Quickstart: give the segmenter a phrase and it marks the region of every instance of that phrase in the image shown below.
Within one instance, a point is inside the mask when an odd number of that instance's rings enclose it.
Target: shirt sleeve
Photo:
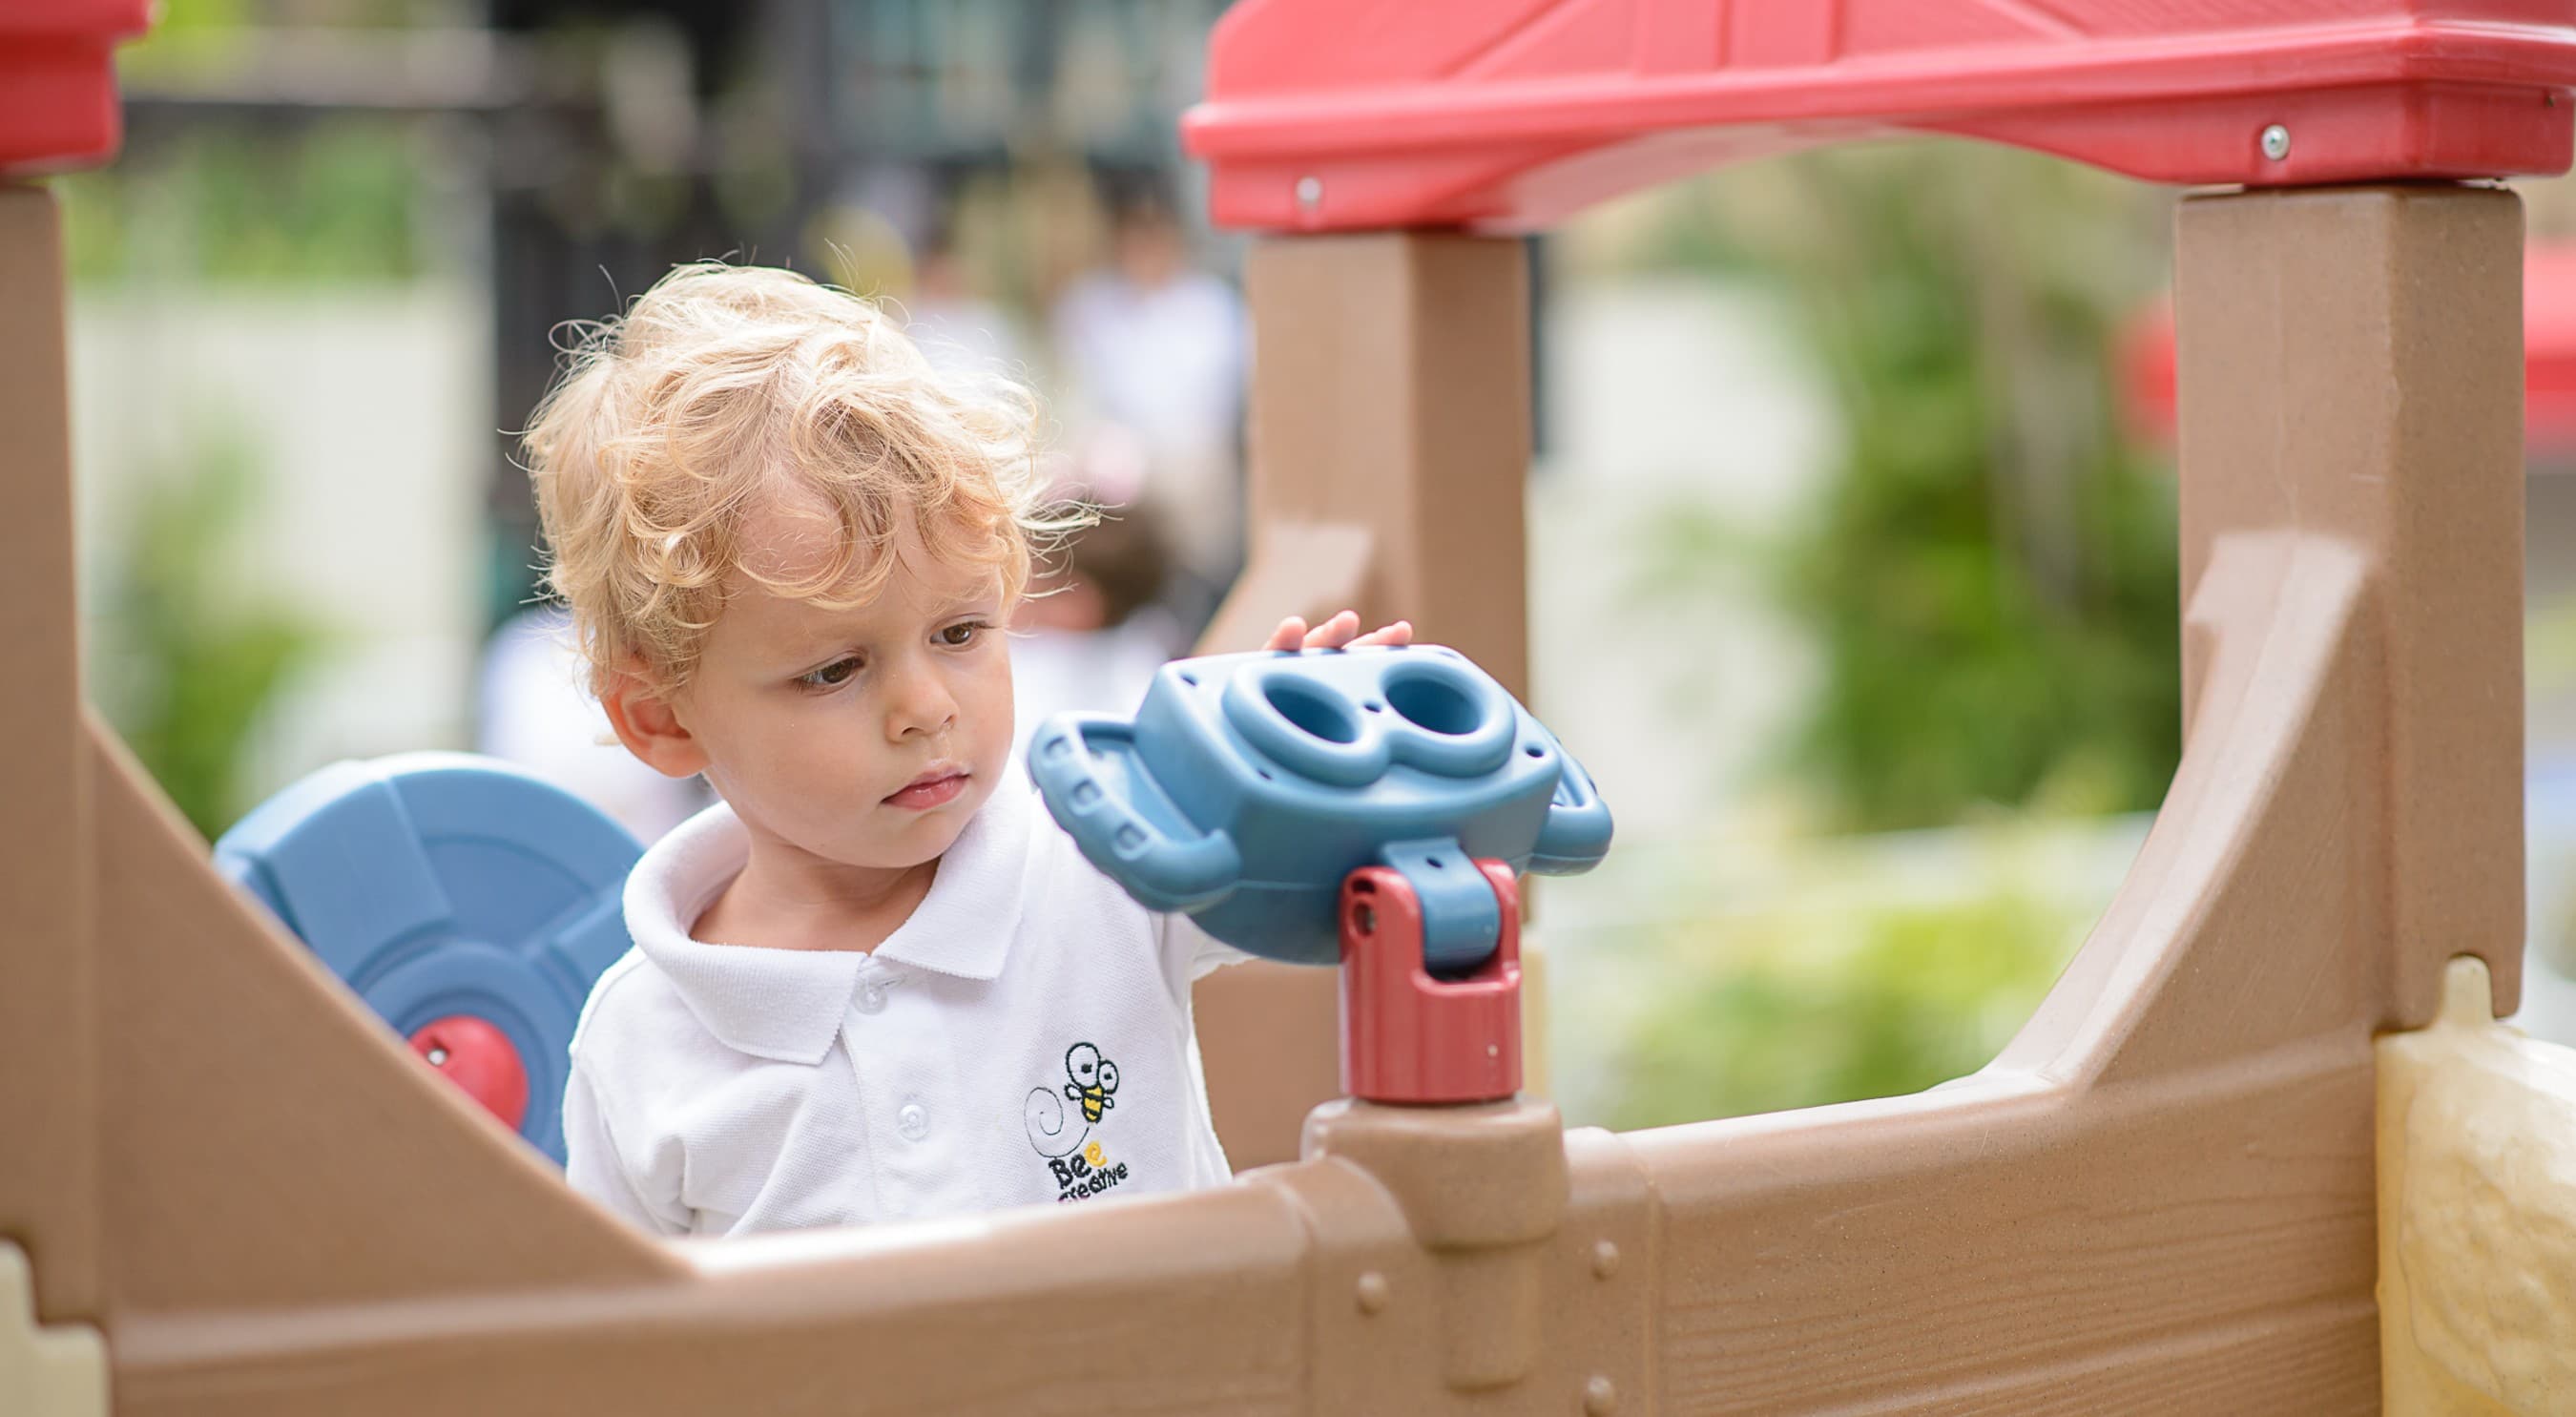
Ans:
[[[1185,992],[1192,983],[1219,968],[1252,960],[1254,956],[1220,941],[1199,928],[1188,915],[1176,912],[1154,914],[1157,943],[1166,976],[1177,992]]]
[[[595,1088],[585,1069],[576,1061],[567,1080],[563,1113],[567,1180],[577,1192],[647,1232],[669,1236],[688,1234],[691,1226],[684,1208],[679,1205],[676,1183],[669,1187],[667,1197],[651,1177],[638,1179],[617,1147]]]

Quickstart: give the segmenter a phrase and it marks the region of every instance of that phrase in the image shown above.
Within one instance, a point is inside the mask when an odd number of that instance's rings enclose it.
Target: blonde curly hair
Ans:
[[[992,570],[1008,604],[1026,589],[1033,551],[1088,519],[1075,509],[1047,504],[1032,445],[1034,399],[1020,386],[996,379],[970,388],[942,381],[892,318],[869,301],[788,271],[709,262],[676,267],[616,319],[579,325],[562,375],[533,412],[523,443],[541,514],[547,586],[570,607],[594,692],[605,692],[619,673],[638,673],[665,694],[685,688],[723,603],[725,581],[738,571],[773,592],[837,609],[867,603],[895,571],[894,543],[908,526],[942,562]],[[837,525],[837,552],[827,565],[793,581],[768,578],[743,561],[739,532],[754,509],[781,504],[818,508]]]

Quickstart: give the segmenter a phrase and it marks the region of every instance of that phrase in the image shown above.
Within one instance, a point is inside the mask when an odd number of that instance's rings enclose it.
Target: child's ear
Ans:
[[[639,671],[615,672],[601,696],[601,704],[619,741],[637,758],[660,773],[673,778],[685,778],[702,772],[710,761],[702,746],[682,721],[666,693],[654,687]]]

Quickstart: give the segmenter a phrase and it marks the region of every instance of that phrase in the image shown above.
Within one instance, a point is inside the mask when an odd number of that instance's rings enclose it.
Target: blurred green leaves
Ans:
[[[1656,924],[1603,924],[1594,956],[1570,950],[1557,1035],[1588,1119],[1632,1128],[1902,1094],[1977,1071],[2029,1017],[2113,889],[2137,823],[2100,820],[2156,806],[2180,755],[2178,618],[2173,485],[2121,427],[2112,361],[2119,325],[2165,282],[2167,196],[2043,156],[1953,142],[1819,151],[1730,171],[1645,199],[1601,229],[1595,244],[1632,268],[1697,271],[1787,295],[1794,333],[1825,385],[1841,437],[1837,460],[1793,521],[1752,526],[1691,500],[1647,508],[1637,520],[1637,592],[1660,599],[1740,599],[1748,582],[1814,649],[1814,696],[1792,713],[1767,762],[1786,799],[1740,799],[1737,814],[1776,809],[1764,828],[1654,864],[1631,888]],[[1679,656],[1678,678],[1702,684],[1732,669]]]
[[[2118,180],[2034,155],[1955,144],[1911,146],[1810,154],[1706,183],[1668,213],[1658,262],[1725,270],[1791,290],[1801,333],[1828,380],[1846,438],[1844,455],[1804,520],[1783,531],[1714,525],[1706,514],[1658,507],[1647,523],[1645,575],[1668,594],[1750,563],[1771,600],[1820,646],[1821,687],[1781,751],[1781,766],[1837,829],[1882,830],[1941,825],[1980,803],[2108,813],[2154,806],[2180,753],[2177,588],[2171,483],[2122,435],[2111,380],[2115,328],[2163,279],[2162,202]]]
[[[1612,1064],[1621,1081],[1606,1121],[1621,1128],[1661,1125],[1907,1093],[1973,1072],[1990,1060],[2030,1013],[2063,966],[2088,917],[2086,909],[2004,878],[1947,901],[1876,897],[1863,885],[1830,906],[1787,904],[1672,931],[1657,942],[1659,986],[1622,1031]]]
[[[408,279],[421,273],[419,185],[413,135],[397,122],[351,119],[279,132],[215,124],[173,137],[107,171],[72,175],[58,181],[70,271],[76,282],[135,278],[291,285],[353,280]]]
[[[257,462],[246,439],[215,432],[191,441],[189,456],[153,472],[131,504],[95,614],[89,618],[91,695],[182,813],[211,840],[250,805],[242,786],[245,746],[279,688],[323,646],[321,627],[295,605],[243,596],[240,532],[257,507]]]

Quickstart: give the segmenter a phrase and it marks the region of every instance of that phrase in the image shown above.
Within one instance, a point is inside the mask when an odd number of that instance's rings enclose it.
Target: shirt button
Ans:
[[[929,1129],[926,1110],[918,1103],[908,1103],[898,1111],[898,1126],[901,1133],[907,1140],[920,1141],[925,1137]]]
[[[880,983],[870,982],[861,987],[857,996],[857,1006],[862,1013],[873,1015],[882,1012],[887,1003],[887,990]]]

